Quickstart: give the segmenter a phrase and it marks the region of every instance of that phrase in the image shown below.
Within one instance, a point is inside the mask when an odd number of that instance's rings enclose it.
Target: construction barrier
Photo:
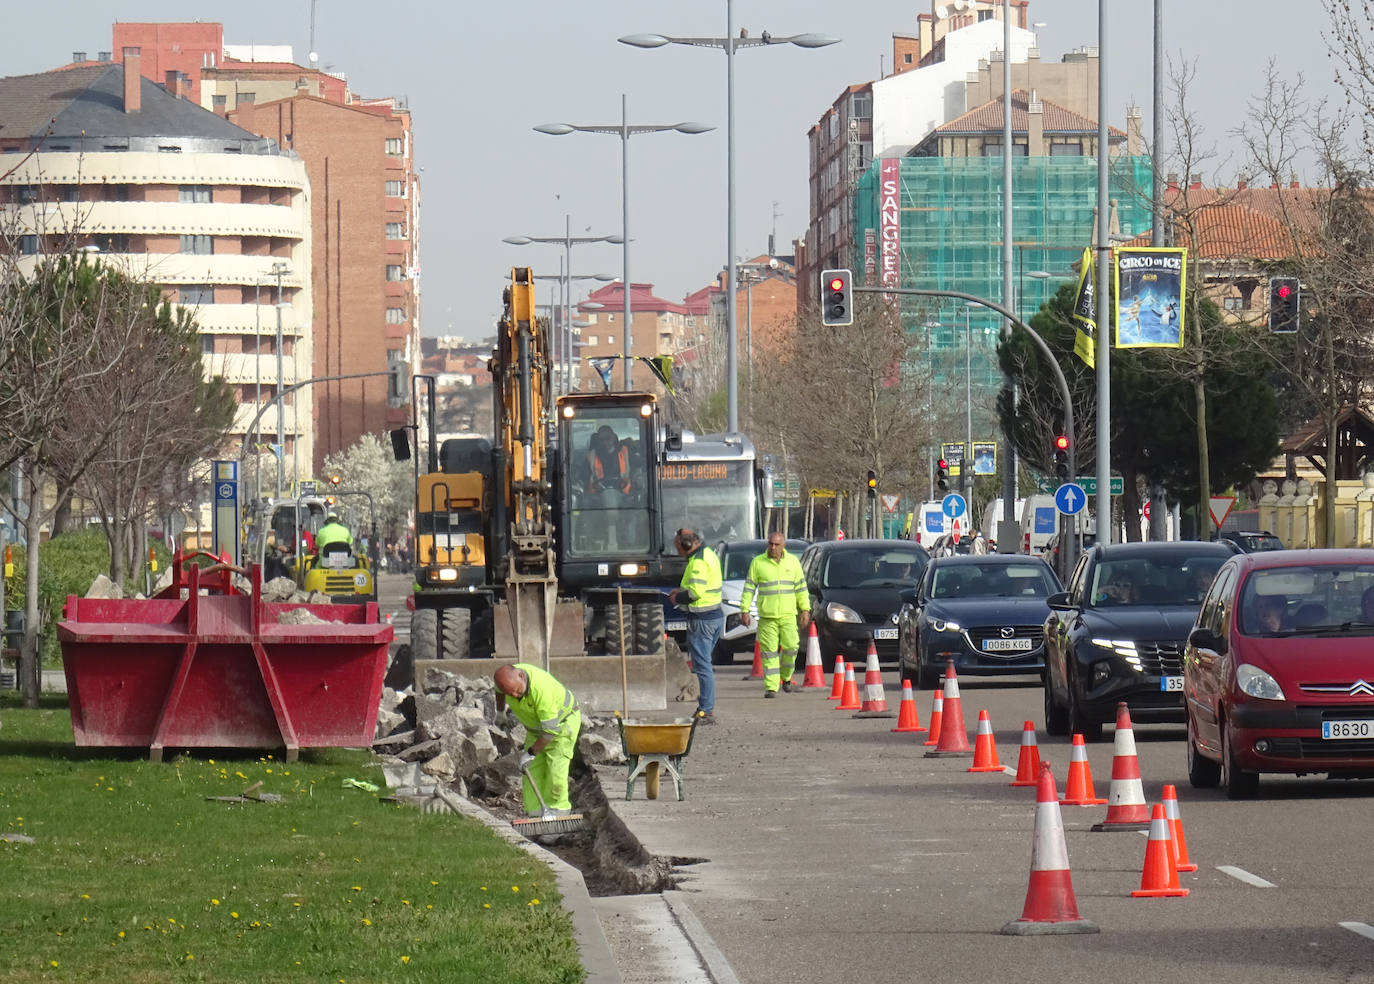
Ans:
[[[1037,786],[1041,762],[1034,725],[1032,721],[1028,720],[1024,722],[1016,775],[1010,786]]]
[[[1079,806],[1106,804],[1107,800],[1096,797],[1090,766],[1087,758],[1085,741],[1082,734],[1074,734],[1072,740],[1071,755],[1065,797],[1061,799],[1061,804]]]
[[[926,732],[926,728],[920,725],[918,713],[910,680],[902,680],[902,695],[899,706],[897,726],[890,730],[894,733]]]
[[[1071,879],[1059,801],[1052,772],[1047,764],[1041,769],[1037,782],[1037,794],[1029,884],[1021,917],[1005,925],[1001,930],[1002,935],[1050,935],[1098,933],[1099,927],[1079,915]]]
[[[948,665],[944,684],[943,703],[943,713],[939,738],[936,747],[926,753],[926,757],[949,757],[971,755],[973,750],[969,744],[963,717],[961,701],[956,672],[952,661]]]
[[[1180,886],[1165,808],[1162,803],[1153,806],[1140,889],[1131,892],[1132,897],[1185,897],[1190,891]]]
[[[1093,832],[1128,830],[1132,831],[1147,830],[1150,823],[1148,807],[1145,800],[1133,730],[1127,704],[1123,701],[1118,703],[1114,741],[1114,753],[1111,782],[1109,787],[1108,808],[1105,820],[1090,827]]]

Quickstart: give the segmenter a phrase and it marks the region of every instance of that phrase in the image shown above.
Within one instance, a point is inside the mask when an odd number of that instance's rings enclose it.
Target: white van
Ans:
[[[1021,515],[1021,528],[1023,547],[1023,552],[1034,555],[1043,552],[1051,537],[1058,529],[1058,512],[1053,494],[1035,494],[1023,500]]]
[[[980,529],[990,544],[998,542],[997,532],[999,523],[1003,515],[1003,498],[996,498],[987,504],[983,516],[983,521]],[[1013,516],[1020,517],[1026,500],[1018,498],[1015,502]]]
[[[927,501],[922,503],[917,511],[912,537],[924,548],[929,549],[938,538],[952,529],[951,521],[942,512],[942,501]]]

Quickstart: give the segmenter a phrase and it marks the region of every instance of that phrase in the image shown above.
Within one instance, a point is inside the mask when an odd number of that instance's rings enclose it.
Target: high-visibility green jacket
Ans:
[[[353,537],[347,527],[339,522],[327,523],[318,530],[315,535],[316,551],[321,551],[325,545],[336,542],[342,542],[351,546]]]
[[[785,551],[776,562],[765,551],[753,559],[748,570],[740,602],[741,612],[748,612],[756,598],[759,618],[779,618],[793,616],[800,611],[809,611],[809,598],[802,569],[797,557]]]
[[[720,562],[715,552],[704,545],[689,555],[680,586],[688,592],[690,599],[687,608],[689,612],[704,612],[720,608],[722,594],[722,575]]]
[[[526,693],[520,698],[506,697],[506,704],[525,728],[528,736],[527,747],[543,736],[557,738],[563,733],[565,721],[578,711],[577,703],[571,691],[545,670],[531,664],[515,663],[514,667],[526,673],[529,683]]]

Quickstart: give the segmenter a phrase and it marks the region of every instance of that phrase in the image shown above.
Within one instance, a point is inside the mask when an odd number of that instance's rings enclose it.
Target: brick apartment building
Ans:
[[[396,99],[363,99],[352,93],[343,78],[292,62],[290,46],[225,45],[221,23],[117,23],[113,26],[113,52],[101,52],[97,59],[118,60],[127,45],[141,48],[141,74],[248,131],[267,137],[303,160],[310,184],[309,207],[314,236],[309,258],[313,322],[302,327],[312,362],[301,378],[386,372],[389,362],[403,362],[413,371],[419,361],[419,184],[414,162],[410,111]],[[325,457],[353,445],[363,433],[378,434],[408,422],[408,408],[388,398],[387,378],[380,376],[320,383],[310,388],[315,439],[312,462],[300,470],[320,472]]]
[[[589,326],[576,329],[575,344],[580,344],[574,362],[573,389],[600,390],[602,382],[587,362],[598,357],[618,356],[624,353],[624,294],[622,282],[616,280],[593,291],[577,305],[575,318]],[[684,305],[668,301],[654,295],[652,284],[635,282],[630,290],[632,353],[635,358],[674,354],[689,344],[697,332],[696,321]],[[648,367],[636,360],[632,372],[632,390],[662,393],[662,387]],[[617,359],[611,377],[612,390],[623,390],[624,365]]]

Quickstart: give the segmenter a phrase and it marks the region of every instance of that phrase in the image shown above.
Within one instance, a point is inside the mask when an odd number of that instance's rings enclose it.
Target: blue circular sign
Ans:
[[[963,496],[957,493],[950,493],[943,498],[942,503],[942,510],[943,514],[951,518],[958,518],[966,513],[967,508],[966,502]]]
[[[1065,483],[1058,487],[1054,494],[1055,501],[1058,511],[1066,515],[1074,515],[1085,508],[1087,501],[1087,496],[1083,487],[1075,483]]]

